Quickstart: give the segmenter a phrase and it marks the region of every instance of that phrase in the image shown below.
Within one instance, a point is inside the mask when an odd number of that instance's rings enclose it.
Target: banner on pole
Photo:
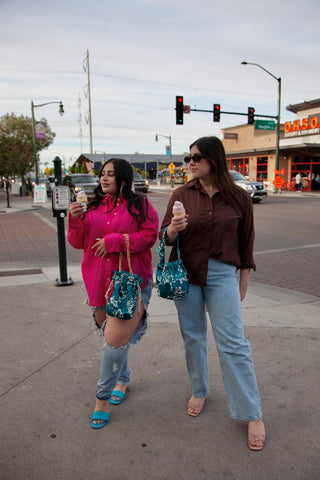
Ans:
[[[36,122],[35,127],[35,135],[36,139],[46,139],[45,125],[44,122],[38,121],[40,122]]]

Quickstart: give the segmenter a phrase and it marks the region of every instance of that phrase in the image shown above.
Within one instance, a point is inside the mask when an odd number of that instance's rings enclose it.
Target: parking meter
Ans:
[[[58,240],[59,256],[60,274],[60,278],[55,281],[56,286],[61,286],[72,285],[73,283],[72,279],[67,277],[67,268],[66,251],[65,238],[64,219],[67,214],[67,210],[70,204],[70,191],[68,186],[61,185],[62,181],[61,166],[62,161],[58,156],[53,159],[55,175],[55,187],[53,188],[52,201],[53,216],[57,218],[57,228]]]

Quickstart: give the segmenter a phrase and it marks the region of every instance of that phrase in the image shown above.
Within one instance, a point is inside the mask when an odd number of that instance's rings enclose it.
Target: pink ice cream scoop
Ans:
[[[83,204],[83,208],[84,212],[86,210],[87,196],[85,192],[83,191],[79,191],[77,195],[77,202],[81,203]]]
[[[173,207],[172,212],[174,216],[184,216],[185,214],[185,209],[183,204],[179,201],[175,201]]]
[[[77,195],[77,200],[80,202],[87,202],[87,196],[85,192],[86,191],[79,191]]]

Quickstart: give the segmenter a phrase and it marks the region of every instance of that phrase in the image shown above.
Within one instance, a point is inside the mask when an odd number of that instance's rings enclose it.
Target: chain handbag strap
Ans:
[[[126,252],[129,269],[130,274],[133,275],[133,273],[131,265],[130,246],[129,243],[129,235],[127,234],[123,234],[124,238],[125,236],[126,246]],[[123,254],[122,251],[119,255],[119,270],[121,273],[122,269],[122,260]]]

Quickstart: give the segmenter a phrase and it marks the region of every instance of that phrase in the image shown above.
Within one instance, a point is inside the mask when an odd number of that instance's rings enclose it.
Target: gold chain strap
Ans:
[[[125,236],[126,246],[126,251],[128,263],[130,273],[133,275],[133,273],[131,265],[130,249],[129,242],[129,235],[127,234],[123,234],[124,238]],[[123,254],[122,251],[119,255],[119,270],[121,273],[122,262],[122,258]]]

